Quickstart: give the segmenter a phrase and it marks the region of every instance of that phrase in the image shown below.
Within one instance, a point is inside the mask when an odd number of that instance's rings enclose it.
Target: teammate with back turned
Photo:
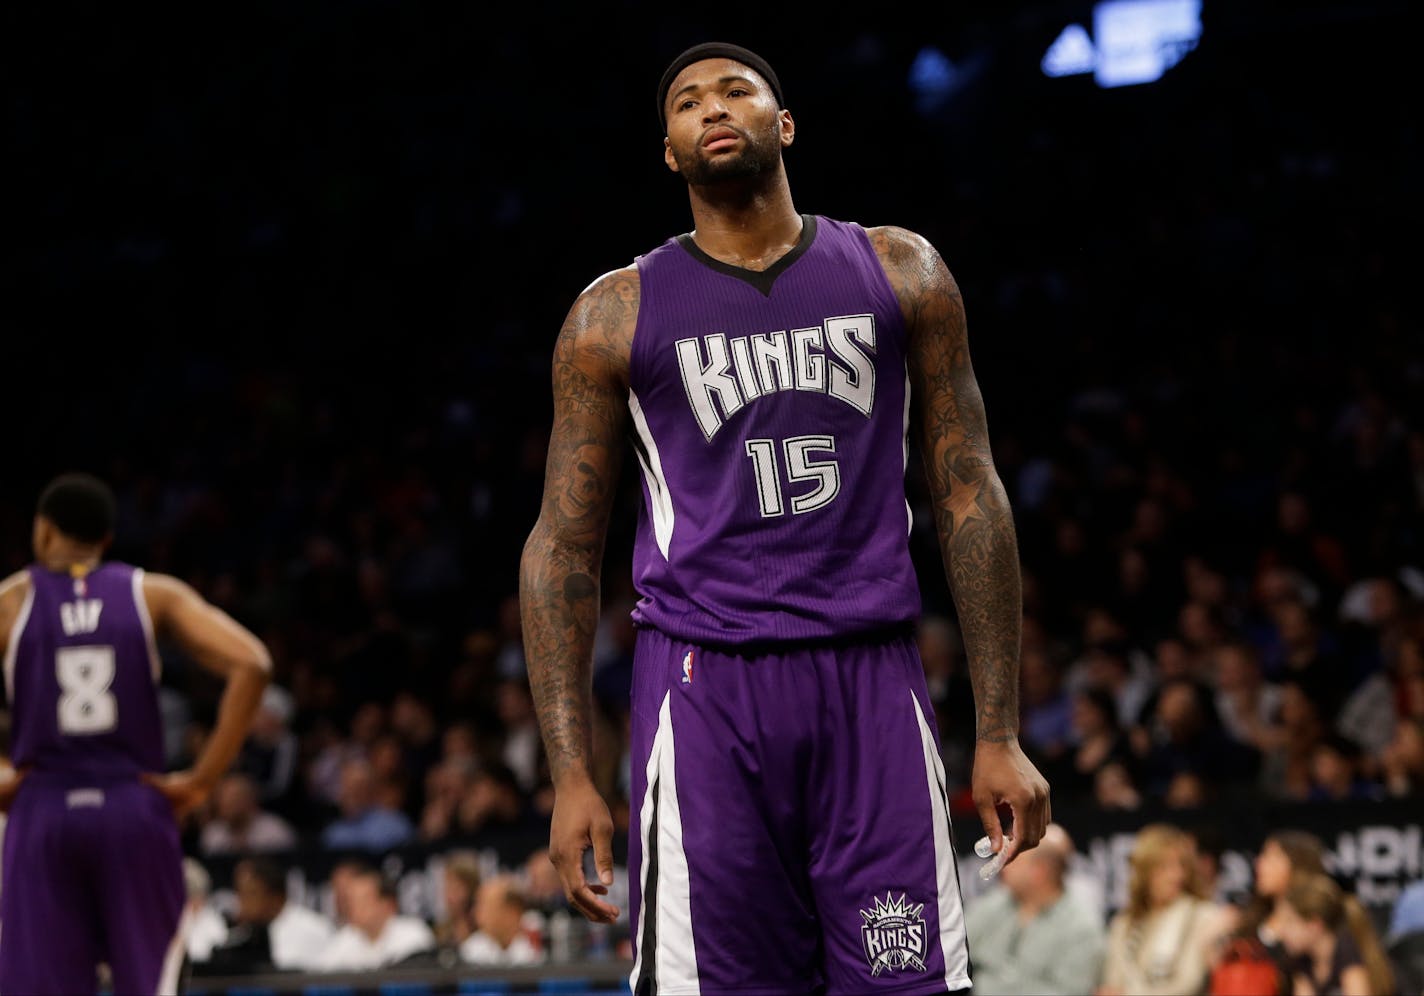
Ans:
[[[871,228],[795,210],[782,157],[796,130],[768,61],[741,46],[709,42],[675,57],[657,88],[666,165],[686,180],[695,228],[595,281],[574,301],[553,351],[554,414],[542,508],[521,560],[521,596],[526,656],[556,793],[550,850],[570,901],[592,921],[614,921],[610,812],[589,778],[591,649],[600,611],[600,565],[625,435],[631,436],[643,473],[643,497],[634,550],[636,644],[631,713],[634,830],[629,843],[633,992],[940,993],[971,985],[938,734],[913,634],[922,603],[910,555],[905,478],[909,434],[924,453],[942,553],[966,643],[978,718],[972,792],[993,848],[1007,860],[1038,842],[1050,817],[1048,785],[1019,748],[1017,694],[1022,590],[1012,513],[991,457],[983,401],[970,365],[961,292],[927,239],[897,226]]]
[[[67,473],[53,479],[40,494],[32,533],[33,563],[0,582],[0,635],[16,777],[0,787],[0,809],[7,812],[0,886],[0,994],[75,994],[98,991],[98,965],[107,963],[116,993],[174,993],[185,953],[179,927],[185,894],[178,816],[201,804],[233,761],[248,731],[272,669],[268,651],[257,637],[178,578],[104,558],[115,534],[116,504],[108,484],[87,473]],[[162,665],[157,641],[165,637],[226,682],[215,726],[191,769],[166,773],[157,689]]]

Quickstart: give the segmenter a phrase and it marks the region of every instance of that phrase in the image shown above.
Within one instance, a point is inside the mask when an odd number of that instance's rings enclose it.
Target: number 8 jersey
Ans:
[[[634,549],[635,622],[679,639],[712,645],[743,646],[843,639],[909,624],[920,612],[920,597],[908,543],[910,517],[905,490],[909,398],[905,328],[897,300],[863,227],[806,214],[799,244],[766,271],[747,270],[712,259],[685,234],[636,259],[642,291],[630,359],[630,412],[644,495]]]
[[[32,564],[28,569],[30,587],[13,629],[4,663],[6,689],[11,711],[12,761],[16,767],[33,767],[36,771],[73,775],[82,780],[117,779],[166,769],[157,687],[161,664],[142,590],[143,570],[118,562],[105,562],[87,574],[56,573]]]

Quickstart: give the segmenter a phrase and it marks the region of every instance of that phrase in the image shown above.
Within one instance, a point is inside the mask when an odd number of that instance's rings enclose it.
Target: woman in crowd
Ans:
[[[1126,906],[1111,918],[1102,982],[1096,996],[1161,996],[1202,992],[1226,926],[1223,907],[1205,896],[1197,871],[1192,838],[1181,828],[1161,823],[1148,825],[1138,833],[1129,862],[1130,873]]]
[[[1277,918],[1280,940],[1293,959],[1291,967],[1294,996],[1387,996],[1395,992],[1393,971],[1365,910],[1327,874],[1310,874],[1295,877],[1284,893],[1282,906]]]

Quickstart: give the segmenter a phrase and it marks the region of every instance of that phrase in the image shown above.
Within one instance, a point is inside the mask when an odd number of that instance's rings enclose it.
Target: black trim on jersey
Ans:
[[[783,256],[765,270],[758,271],[736,266],[714,258],[698,247],[690,234],[679,235],[676,240],[692,257],[714,271],[742,280],[769,298],[775,279],[805,253],[814,241],[817,229],[815,215],[802,214],[803,228],[797,244]]]
[[[643,858],[647,865],[646,884],[642,898],[643,935],[641,942],[642,963],[635,996],[652,996],[658,992],[656,955],[657,949],[656,925],[657,895],[660,777],[651,784],[652,810],[647,852]]]

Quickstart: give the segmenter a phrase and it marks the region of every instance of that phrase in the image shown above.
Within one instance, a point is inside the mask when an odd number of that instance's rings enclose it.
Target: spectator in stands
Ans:
[[[348,922],[339,928],[317,957],[316,966],[321,971],[347,971],[379,968],[396,964],[417,954],[433,951],[436,947],[436,938],[429,924],[419,916],[400,913],[394,885],[376,870],[363,870],[353,875],[348,888]]]
[[[319,912],[289,899],[287,891],[287,873],[285,867],[269,856],[256,856],[240,860],[233,868],[233,885],[237,900],[234,933],[241,927],[265,937],[265,948],[274,967],[279,970],[316,970],[319,966],[319,957],[332,940],[337,928],[332,920]]]
[[[368,760],[370,747],[386,728],[387,719],[385,707],[381,703],[368,701],[357,706],[349,724],[349,736],[343,736],[335,730],[316,748],[306,769],[307,788],[315,801],[339,808],[347,763]]]
[[[259,787],[252,776],[235,769],[221,779],[213,794],[213,815],[202,827],[199,842],[200,849],[204,855],[214,855],[266,851],[284,851],[295,847],[299,841],[296,831],[284,818],[260,808]]]
[[[965,924],[974,961],[973,979],[975,996],[1019,996],[1030,993],[1082,994],[1091,992],[1100,980],[1105,942],[1105,928],[1100,913],[1064,889],[1073,846],[1060,825],[1051,824],[1037,846],[1003,868],[999,884],[974,898],[965,909]]]
[[[539,846],[526,857],[522,868],[525,898],[531,908],[538,909],[547,914],[566,908],[567,904],[561,881],[550,858],[547,846]]]
[[[1277,923],[1282,945],[1293,957],[1292,971],[1296,994],[1343,994],[1347,996],[1391,996],[1396,992],[1392,968],[1366,912],[1330,876],[1322,873],[1295,877],[1286,889]]]
[[[1225,836],[1219,826],[1214,822],[1200,821],[1186,829],[1191,840],[1197,875],[1204,896],[1224,905],[1228,899],[1223,893],[1223,883],[1221,879],[1221,864],[1226,848]],[[1223,919],[1229,925],[1234,921],[1230,910],[1223,909]]]
[[[1227,925],[1222,906],[1206,896],[1197,874],[1192,837],[1176,826],[1156,822],[1143,827],[1137,835],[1130,858],[1130,874],[1126,904],[1109,922],[1102,980],[1096,996],[1156,996],[1197,993],[1203,989]]]
[[[443,869],[440,908],[441,912],[434,926],[437,943],[443,949],[458,949],[476,930],[475,912],[476,900],[482,877],[479,863],[472,853],[454,852],[446,856]]]
[[[1384,794],[1383,786],[1363,776],[1363,753],[1359,745],[1343,735],[1331,732],[1324,735],[1314,747],[1311,759],[1310,778],[1307,799],[1311,801],[1339,802],[1380,799]]]
[[[456,755],[437,762],[427,773],[425,780],[424,803],[419,826],[420,838],[427,841],[440,840],[455,831],[461,803],[473,786],[478,769],[477,762],[471,757]]]
[[[1064,686],[1061,666],[1047,647],[1026,647],[1021,654],[1021,727],[1025,748],[1039,765],[1040,769],[1046,764],[1051,767],[1067,752],[1072,738],[1072,699]]]
[[[381,802],[378,797],[373,769],[367,759],[349,759],[342,768],[339,798],[340,816],[326,827],[322,834],[322,843],[331,850],[362,850],[376,852],[389,850],[408,842],[414,836],[414,827],[404,813]]]
[[[542,742],[528,679],[522,673],[519,677],[500,681],[496,687],[497,714],[501,725],[502,741],[499,760],[514,773],[518,790],[526,794],[532,792],[539,779],[539,764]]]
[[[209,960],[213,951],[226,940],[229,928],[228,922],[212,902],[212,880],[210,874],[196,858],[185,857],[183,863],[186,899],[180,929],[185,940],[186,952],[190,960],[196,963],[203,963]]]
[[[1055,797],[1070,802],[1091,797],[1097,772],[1110,762],[1117,761],[1132,767],[1136,764],[1127,736],[1119,722],[1115,700],[1107,689],[1087,686],[1074,694],[1072,700],[1072,742],[1070,751],[1056,763],[1040,768],[1050,780]]]
[[[542,954],[526,933],[524,919],[528,904],[514,875],[502,874],[489,879],[481,884],[476,899],[475,918],[478,929],[460,947],[461,959],[467,963],[485,965],[517,965],[534,964],[542,961]]]
[[[1424,879],[1416,879],[1403,889],[1390,911],[1385,944],[1401,993],[1424,994]]]
[[[1279,926],[1283,916],[1285,892],[1295,878],[1324,873],[1325,848],[1319,837],[1307,831],[1289,828],[1272,831],[1265,839],[1255,857],[1252,889],[1238,913],[1235,923],[1238,932],[1257,937],[1278,956],[1282,955]]]
[[[1070,670],[1069,688],[1097,687],[1109,692],[1116,704],[1119,725],[1128,731],[1136,726],[1144,708],[1156,687],[1150,660],[1140,659],[1138,654],[1125,638],[1110,638],[1089,645],[1084,653]]]
[[[1237,639],[1218,647],[1212,655],[1212,665],[1215,706],[1226,733],[1237,741],[1263,752],[1268,748],[1268,731],[1277,722],[1281,706],[1282,693],[1279,685],[1266,681],[1257,650],[1247,642]]]
[[[331,915],[338,928],[350,922],[351,895],[353,886],[357,879],[375,870],[375,866],[365,857],[353,855],[338,860],[330,870],[328,884],[330,899]]]
[[[514,772],[502,763],[490,763],[482,766],[477,772],[470,787],[461,801],[457,816],[457,824],[461,832],[473,833],[492,828],[508,830],[523,828],[532,832],[542,824],[530,810],[528,798],[521,793]]]
[[[296,785],[300,748],[299,739],[291,727],[295,705],[292,693],[277,684],[271,684],[265,689],[248,736],[242,746],[233,767],[252,778],[256,787],[259,805],[285,818],[295,804],[292,795]]]
[[[1381,754],[1381,769],[1387,795],[1396,798],[1424,798],[1424,717],[1409,716],[1403,719],[1397,724],[1394,736]]]
[[[1216,721],[1214,705],[1209,694],[1190,678],[1175,678],[1163,684],[1149,727],[1146,749],[1141,756],[1145,789],[1149,795],[1162,799],[1174,777],[1185,770],[1216,786],[1230,786],[1255,781],[1260,767],[1260,755],[1256,750],[1225,735]]]
[[[440,727],[431,701],[408,689],[398,693],[391,704],[390,717],[390,729],[399,738],[403,748],[402,755],[415,794],[410,803],[418,812],[424,803],[423,787],[428,773],[441,757]]]
[[[1326,735],[1329,725],[1325,717],[1326,709],[1314,695],[1309,687],[1296,677],[1289,675],[1280,681],[1282,696],[1278,721],[1266,734],[1258,785],[1268,798],[1292,801],[1303,801],[1309,793],[1311,761],[1316,744]]]
[[[1122,760],[1112,759],[1100,766],[1094,774],[1093,791],[1094,803],[1106,810],[1123,810],[1130,811],[1138,809],[1142,803],[1142,793],[1138,787],[1131,767]]]
[[[213,951],[208,967],[213,972],[270,972],[274,970],[314,970],[319,968],[319,957],[337,931],[335,923],[314,910],[288,900],[286,893],[286,868],[267,856],[254,856],[238,862],[232,869],[232,886],[238,900],[234,922],[224,943]]]

